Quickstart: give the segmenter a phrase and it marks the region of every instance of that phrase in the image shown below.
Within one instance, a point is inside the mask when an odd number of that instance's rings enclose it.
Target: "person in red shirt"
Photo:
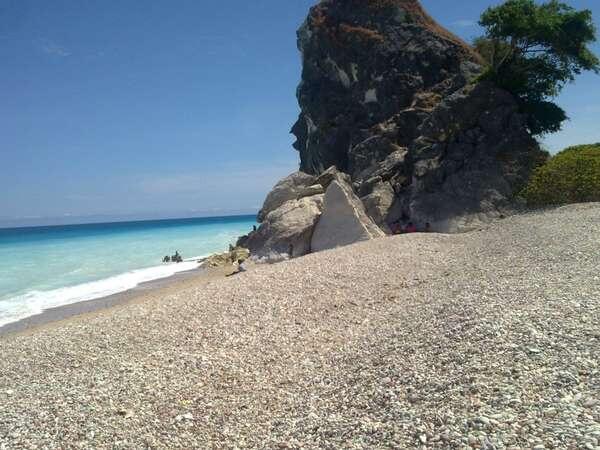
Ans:
[[[416,233],[417,231],[417,229],[415,225],[411,222],[409,222],[405,229],[405,233]]]

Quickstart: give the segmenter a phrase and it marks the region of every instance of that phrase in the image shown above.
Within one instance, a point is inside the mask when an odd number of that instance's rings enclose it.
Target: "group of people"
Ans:
[[[178,251],[176,251],[174,255],[170,256],[168,256],[168,255],[163,258],[163,262],[167,263],[170,262],[179,263],[183,262],[183,259],[181,255],[180,255]]]
[[[409,221],[405,226],[399,221],[394,223],[390,227],[392,234],[397,235],[397,234],[414,233],[421,232],[419,231],[426,232],[431,232],[431,223],[427,222],[422,230],[419,230],[413,222]]]

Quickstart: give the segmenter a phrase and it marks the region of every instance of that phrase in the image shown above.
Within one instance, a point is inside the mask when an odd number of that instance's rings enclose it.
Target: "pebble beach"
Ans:
[[[258,265],[239,275],[189,283],[160,295],[0,338],[0,449],[160,449],[164,448],[367,449],[600,449],[600,204],[571,206],[510,217],[473,232],[453,235],[415,234],[381,238],[272,265]]]

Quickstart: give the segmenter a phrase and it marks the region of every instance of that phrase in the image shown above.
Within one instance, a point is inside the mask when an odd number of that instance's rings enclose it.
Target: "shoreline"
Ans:
[[[514,216],[478,231],[454,235],[410,234],[371,240],[271,265],[260,265],[232,278],[214,278],[199,274],[144,293],[120,306],[74,317],[0,341],[0,440],[9,448],[55,448],[74,447],[101,449],[127,448],[467,448],[482,448],[596,448],[600,410],[597,385],[600,381],[600,300],[599,268],[600,203]]]
[[[219,268],[205,268],[200,266],[201,260],[195,269],[179,272],[167,277],[144,282],[133,288],[125,291],[94,299],[81,301],[46,309],[40,313],[0,326],[0,340],[7,337],[27,334],[42,329],[56,326],[67,321],[81,319],[132,303],[144,301],[180,290],[192,285],[197,286],[215,279],[223,278],[230,272],[227,267]]]

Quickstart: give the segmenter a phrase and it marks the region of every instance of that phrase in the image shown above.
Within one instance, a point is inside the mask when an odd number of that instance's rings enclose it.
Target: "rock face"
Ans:
[[[481,59],[472,48],[434,22],[416,0],[322,0],[312,8],[298,32],[298,44],[303,60],[302,78],[297,93],[301,113],[292,130],[297,139],[293,146],[299,151],[301,172],[284,179],[269,195],[259,216],[262,226],[247,238],[253,247],[284,248],[291,242],[300,254],[379,235],[381,231],[359,232],[360,224],[389,232],[391,224],[412,222],[421,229],[429,222],[433,231],[447,232],[467,230],[515,209],[514,196],[526,182],[532,170],[546,157],[527,130],[525,118],[511,94],[476,78],[482,72]],[[306,208],[302,220],[292,219],[294,231],[286,238],[283,223],[302,199]],[[362,201],[361,209],[357,207],[356,197]],[[348,225],[342,217],[353,217]],[[341,239],[341,226],[347,239]],[[322,192],[326,192],[323,211]]]
[[[423,119],[422,111],[434,107],[441,98],[464,86],[479,70],[479,58],[470,47],[435,23],[425,12],[417,0],[323,0],[312,8],[307,19],[298,32],[298,46],[303,58],[302,80],[297,93],[302,112],[292,130],[298,139],[294,147],[300,152],[301,168],[304,172],[316,174],[333,165],[348,173],[353,171],[349,150],[367,139],[364,131],[395,116],[402,126],[394,131],[393,141],[405,146],[417,136],[416,127]],[[390,150],[379,146],[373,149],[379,159],[388,155]]]
[[[311,251],[321,251],[351,244],[357,242],[384,236],[383,232],[379,229],[367,214],[361,201],[354,193],[350,185],[340,180],[335,180],[329,186],[325,194],[323,212],[315,227],[311,242]]]
[[[514,208],[512,197],[526,182],[532,170],[545,156],[527,130],[525,116],[519,113],[518,106],[511,94],[486,83],[481,83],[462,89],[443,101],[419,127],[420,135],[411,145],[409,152],[412,168],[410,185],[398,197],[403,204],[403,210],[416,222],[430,221],[438,229],[445,231],[459,231],[470,228],[497,216],[510,213]]]

